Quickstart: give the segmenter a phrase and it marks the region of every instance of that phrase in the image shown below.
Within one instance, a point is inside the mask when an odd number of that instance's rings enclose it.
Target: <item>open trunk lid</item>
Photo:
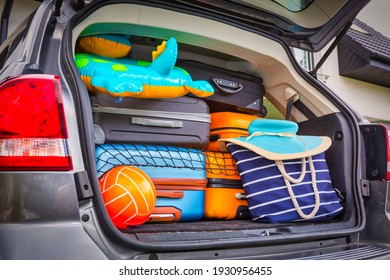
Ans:
[[[349,0],[337,1],[315,0],[298,1],[290,0],[285,1],[279,0],[258,1],[250,0],[235,0],[231,1],[211,0],[207,0],[189,1],[183,0],[177,2],[182,2],[192,6],[197,9],[203,9],[208,10],[217,17],[222,18],[233,18],[237,21],[243,24],[255,25],[259,29],[271,34],[277,35],[285,41],[289,46],[312,51],[318,51],[328,44],[359,12],[370,0]]]

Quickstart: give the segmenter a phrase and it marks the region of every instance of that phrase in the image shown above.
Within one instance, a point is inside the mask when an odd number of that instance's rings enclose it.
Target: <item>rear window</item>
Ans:
[[[296,12],[300,11],[304,9],[311,4],[314,0],[271,0],[279,4],[289,10],[289,11]]]

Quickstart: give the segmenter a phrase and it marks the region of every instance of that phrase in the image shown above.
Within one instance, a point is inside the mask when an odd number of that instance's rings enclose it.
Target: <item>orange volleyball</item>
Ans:
[[[147,221],[154,210],[156,203],[156,190],[154,184],[146,173],[140,169],[134,166],[118,166],[111,169],[102,176],[99,181],[100,185],[100,188],[107,211],[114,225],[120,229],[124,229],[130,226],[137,226]]]

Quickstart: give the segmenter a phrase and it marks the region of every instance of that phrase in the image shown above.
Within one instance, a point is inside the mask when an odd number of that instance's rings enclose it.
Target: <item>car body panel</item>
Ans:
[[[300,27],[302,37],[295,37],[287,30],[291,20],[278,18],[286,29],[282,30],[275,26],[266,30],[264,25],[252,25],[256,18],[253,14],[241,19],[227,10],[218,10],[217,15],[206,8],[222,2],[216,1],[88,1],[88,5],[76,9],[70,1],[65,1],[57,15],[53,7],[58,1],[44,1],[15,42],[12,36],[0,49],[6,53],[5,65],[0,74],[1,80],[27,73],[48,73],[60,76],[69,139],[69,148],[75,168],[68,172],[0,172],[0,195],[4,203],[0,205],[0,239],[8,241],[0,255],[2,259],[293,259],[373,258],[384,259],[390,257],[387,238],[373,233],[374,222],[366,220],[375,217],[383,221],[381,231],[388,231],[388,198],[383,193],[390,188],[387,182],[368,181],[365,177],[365,150],[370,148],[364,144],[359,125],[367,121],[332,91],[301,69],[293,58],[289,45],[306,44],[311,50],[319,48],[322,42],[313,31],[329,30],[325,37],[337,34],[333,28],[341,28],[357,11],[348,12],[344,23],[330,27],[331,20],[324,19],[324,27],[312,26]],[[141,49],[140,56],[148,57],[159,41],[174,35],[179,43],[181,58],[196,58],[227,69],[244,71],[264,78],[267,99],[284,113],[286,93],[296,92],[302,105],[293,107],[292,119],[299,123],[302,133],[327,134],[335,143],[327,155],[335,183],[345,192],[346,210],[340,219],[318,224],[314,223],[298,224],[283,223],[274,225],[235,221],[228,221],[151,225],[125,230],[115,228],[105,210],[96,173],[93,120],[89,94],[81,79],[74,61],[74,51],[78,36],[111,31],[114,26],[117,33],[134,35],[134,51]],[[364,197],[364,183],[371,187],[371,197]],[[29,245],[15,251],[20,240]],[[228,1],[232,5],[239,5],[238,1]],[[348,2],[361,4],[366,1]],[[380,202],[374,208],[374,200]],[[365,257],[360,254],[370,251]],[[335,13],[333,7],[328,13]],[[309,7],[301,12],[310,11]]]

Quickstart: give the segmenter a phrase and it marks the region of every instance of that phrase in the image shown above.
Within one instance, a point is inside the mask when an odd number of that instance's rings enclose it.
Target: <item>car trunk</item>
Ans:
[[[283,119],[293,99],[294,104],[291,108],[290,119],[298,124],[299,134],[308,135],[329,136],[333,143],[325,153],[333,186],[337,189],[343,209],[341,213],[330,220],[319,222],[260,223],[247,219],[202,219],[194,221],[178,222],[144,223],[138,226],[119,230],[115,228],[106,212],[100,192],[95,155],[95,145],[90,134],[86,139],[90,139],[87,151],[86,164],[93,186],[95,207],[80,200],[81,209],[92,209],[96,225],[101,232],[97,234],[102,245],[112,252],[117,250],[119,255],[127,257],[154,258],[153,253],[167,253],[166,258],[175,258],[175,252],[187,252],[187,258],[235,257],[249,253],[258,257],[259,252],[252,248],[263,246],[264,256],[271,255],[269,248],[284,245],[280,252],[293,248],[301,253],[296,256],[303,257],[321,253],[320,247],[329,245],[345,247],[354,241],[365,222],[364,212],[362,206],[361,182],[362,174],[358,163],[361,159],[358,142],[359,129],[353,119],[351,109],[339,105],[337,97],[302,69],[293,59],[291,50],[277,38],[268,33],[261,33],[255,26],[243,25],[243,30],[231,20],[218,17],[214,18],[207,12],[200,18],[193,9],[177,10],[178,6],[171,4],[161,8],[159,4],[149,5],[120,3],[107,5],[101,2],[96,8],[91,8],[72,19],[68,34],[71,38],[68,47],[67,54],[73,59],[76,44],[78,39],[85,36],[111,33],[131,36],[132,47],[128,58],[136,60],[151,61],[151,54],[162,41],[174,37],[178,43],[178,61],[195,61],[231,71],[237,71],[256,76],[264,83],[264,106],[268,109],[265,118]],[[76,74],[80,95],[85,95],[80,100],[84,108],[90,115],[85,118],[86,131],[91,131],[96,118],[92,112],[94,108],[91,100],[102,93],[89,92]],[[230,255],[221,253],[221,249],[237,250]],[[217,107],[209,103],[210,111],[218,111]],[[204,255],[189,253],[204,250]],[[251,107],[252,113],[256,111],[256,107]],[[136,249],[130,252],[125,248]],[[71,71],[78,71],[74,66]],[[306,241],[306,245],[298,245]]]

